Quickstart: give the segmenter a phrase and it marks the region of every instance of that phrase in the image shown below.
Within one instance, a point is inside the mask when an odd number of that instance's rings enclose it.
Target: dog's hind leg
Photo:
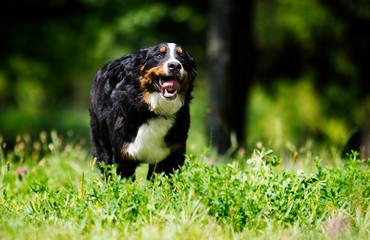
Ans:
[[[92,148],[92,152],[94,159],[96,156],[97,160],[97,163],[102,162],[106,164],[112,164],[112,151],[107,136],[104,135],[104,129],[100,129],[104,126],[100,124],[95,114],[91,109],[90,111],[90,118],[91,132]]]

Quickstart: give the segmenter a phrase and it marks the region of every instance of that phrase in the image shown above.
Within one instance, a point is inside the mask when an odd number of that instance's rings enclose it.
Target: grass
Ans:
[[[317,156],[311,161],[312,168],[308,171],[292,167],[287,168],[278,155],[262,147],[257,149],[250,155],[242,150],[226,163],[218,163],[207,151],[196,155],[189,154],[184,166],[169,178],[158,174],[153,182],[142,180],[145,173],[145,167],[137,170],[139,181],[132,182],[115,174],[115,166],[105,166],[106,172],[112,174],[102,174],[95,167],[85,146],[86,142],[64,139],[52,131],[50,135],[43,132],[37,140],[31,140],[27,135],[18,137],[15,148],[5,153],[6,145],[1,139],[0,157],[1,163],[0,174],[0,239],[7,239],[165,239],[303,239],[370,239],[370,207],[369,160],[359,160],[357,152],[352,152],[345,157],[343,167],[325,167]]]

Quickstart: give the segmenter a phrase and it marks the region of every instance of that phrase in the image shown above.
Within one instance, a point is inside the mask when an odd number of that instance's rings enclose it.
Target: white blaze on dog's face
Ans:
[[[152,111],[164,115],[172,115],[178,111],[184,103],[185,96],[187,92],[189,84],[189,81],[195,78],[195,76],[190,76],[189,72],[196,72],[195,67],[192,69],[195,64],[194,59],[178,45],[174,43],[163,43],[151,48],[147,51],[145,60],[140,69],[140,73],[142,77],[141,81],[141,85],[143,92],[144,101],[148,103]]]
[[[183,78],[184,71],[183,67],[181,63],[177,58],[176,60],[176,44],[172,43],[169,43],[168,46],[169,49],[168,50],[169,59],[164,63],[165,73],[168,76],[170,76],[174,74],[175,73],[180,79]],[[178,51],[181,51],[182,53],[182,50],[183,49],[179,48],[177,49],[182,49]]]

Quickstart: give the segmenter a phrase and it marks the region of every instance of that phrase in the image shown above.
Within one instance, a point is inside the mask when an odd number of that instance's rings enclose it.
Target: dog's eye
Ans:
[[[157,53],[156,56],[156,58],[161,59],[163,58],[163,54],[161,53]]]
[[[182,51],[177,53],[178,57],[182,60],[185,60],[186,57],[184,53]]]
[[[180,55],[179,53],[179,57],[181,60],[185,60],[185,57],[183,53],[181,53]]]

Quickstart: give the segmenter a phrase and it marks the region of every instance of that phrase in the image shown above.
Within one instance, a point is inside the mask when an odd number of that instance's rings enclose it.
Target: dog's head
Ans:
[[[184,103],[185,99],[190,97],[190,92],[197,73],[194,58],[180,46],[174,43],[161,43],[152,47],[147,47],[140,49],[136,57],[133,69],[139,76],[144,101],[148,103],[151,109],[165,115],[172,114],[176,112]]]

